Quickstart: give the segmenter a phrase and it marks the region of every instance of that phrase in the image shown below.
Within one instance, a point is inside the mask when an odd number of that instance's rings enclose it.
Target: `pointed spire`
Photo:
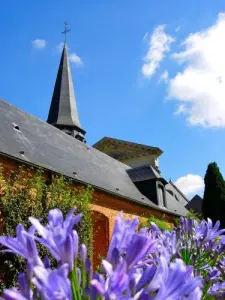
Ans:
[[[77,109],[75,96],[69,62],[68,56],[68,52],[66,43],[64,43],[62,54],[58,71],[51,103],[51,104],[47,121],[50,124],[60,129],[70,135],[80,140],[85,142],[84,138],[85,132],[82,128],[80,124]]]

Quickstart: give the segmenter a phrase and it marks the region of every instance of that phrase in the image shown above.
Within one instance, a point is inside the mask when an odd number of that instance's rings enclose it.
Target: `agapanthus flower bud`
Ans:
[[[85,264],[87,257],[87,247],[83,244],[81,244],[80,249],[80,257],[83,264]]]

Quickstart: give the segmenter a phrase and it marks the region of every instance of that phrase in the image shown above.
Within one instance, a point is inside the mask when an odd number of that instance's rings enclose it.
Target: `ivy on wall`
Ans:
[[[51,181],[47,180],[46,174],[40,169],[29,168],[22,166],[15,170],[10,172],[7,176],[4,176],[3,169],[0,165],[0,202],[1,218],[3,226],[1,234],[8,235],[14,235],[15,229],[18,223],[23,224],[26,228],[31,225],[27,221],[29,216],[33,216],[37,218],[42,218],[47,215],[48,211],[53,208],[59,208],[66,215],[72,207],[77,207],[76,212],[80,212],[84,215],[77,229],[81,243],[85,243],[89,249],[89,254],[91,254],[92,248],[92,222],[90,216],[89,206],[92,196],[92,189],[89,185],[87,188],[75,189],[71,180],[66,179],[62,176],[52,176]],[[25,267],[23,259],[14,256],[8,253],[1,253],[0,258],[0,264],[1,268],[0,272],[4,272],[4,283],[0,283],[0,289],[7,288],[15,284],[17,274],[22,271]],[[47,254],[44,250],[40,248],[40,254],[43,258]]]

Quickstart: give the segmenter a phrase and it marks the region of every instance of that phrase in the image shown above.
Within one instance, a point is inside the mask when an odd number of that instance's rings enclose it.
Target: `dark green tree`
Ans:
[[[204,218],[209,218],[215,223],[218,219],[221,223],[221,227],[225,229],[225,183],[222,175],[220,172],[219,168],[215,162],[211,162],[208,166],[204,180],[205,182],[205,188],[202,206],[202,210]]]

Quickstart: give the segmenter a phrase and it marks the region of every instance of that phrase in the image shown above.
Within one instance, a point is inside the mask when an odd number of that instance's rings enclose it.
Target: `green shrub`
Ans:
[[[195,220],[199,223],[200,223],[203,218],[204,217],[200,216],[202,215],[193,210],[190,210],[186,216],[186,218],[191,218]],[[179,225],[180,221],[180,217],[176,217],[174,220],[174,225],[177,226]]]
[[[199,223],[201,222],[202,218],[201,214],[200,214],[193,210],[190,210],[187,215],[186,217],[189,218],[191,218],[195,220]]]
[[[172,230],[172,229],[169,224],[165,221],[157,218],[153,216],[152,216],[146,221],[141,223],[140,226],[141,228],[146,227],[150,227],[150,222],[154,222],[161,230],[168,230],[168,231]]]
[[[7,177],[3,175],[3,170],[0,165],[0,194],[1,216],[3,220],[3,235],[14,235],[15,228],[18,223],[23,224],[26,228],[29,226],[28,217],[33,216],[37,218],[41,218],[47,216],[47,212],[52,208],[59,208],[65,215],[71,208],[76,207],[78,212],[82,213],[83,217],[77,229],[81,243],[84,243],[88,246],[89,254],[91,254],[92,248],[92,224],[89,212],[89,206],[92,196],[92,188],[88,187],[79,190],[72,187],[72,181],[62,176],[52,176],[51,182],[47,182],[46,175],[43,171],[39,169],[29,168],[21,166],[13,172],[12,170]],[[17,274],[22,271],[25,267],[23,259],[12,255],[8,253],[1,253],[0,258],[0,264],[1,268],[4,273],[4,284],[0,284],[0,289],[6,288],[15,285]],[[47,255],[46,250],[40,248],[41,256]]]

